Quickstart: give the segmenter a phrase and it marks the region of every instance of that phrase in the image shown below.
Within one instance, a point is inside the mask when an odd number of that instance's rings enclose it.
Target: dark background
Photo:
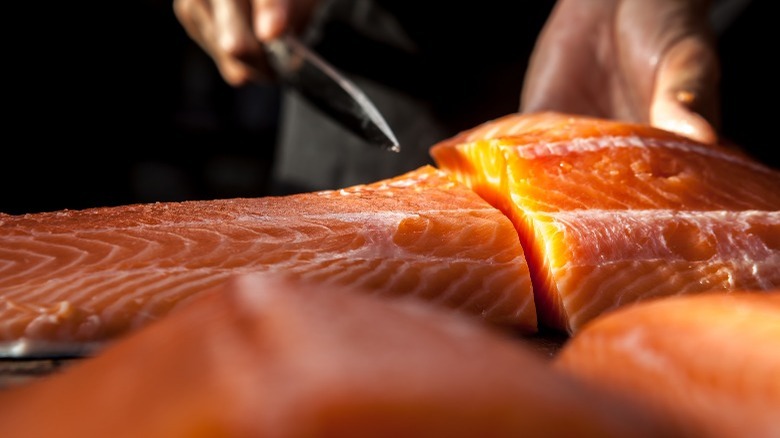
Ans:
[[[0,161],[0,211],[13,214],[145,202],[267,195],[269,170],[273,163],[280,92],[269,84],[234,89],[223,83],[210,59],[188,38],[173,15],[171,1],[139,0],[118,4],[113,2],[64,4],[28,3],[21,12],[6,12],[9,28],[6,32],[3,90],[3,157]],[[753,0],[717,40],[722,63],[723,136],[767,164],[777,169],[777,70],[770,66],[776,52],[776,25],[768,0]]]

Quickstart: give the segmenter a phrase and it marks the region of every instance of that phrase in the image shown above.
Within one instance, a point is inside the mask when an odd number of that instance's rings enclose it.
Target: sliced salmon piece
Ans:
[[[395,178],[340,190],[276,197],[148,204],[0,217],[0,352],[7,356],[82,352],[165,315],[199,293],[223,282],[231,274],[255,271],[282,272],[327,283],[359,286],[379,295],[415,295],[435,304],[456,309],[530,333],[536,332],[536,317],[527,264],[511,221],[467,188],[429,165]]]
[[[741,437],[780,437],[780,293],[778,289],[767,293],[763,291],[701,294],[660,298],[625,307],[596,319],[571,339],[557,355],[554,363],[556,367],[592,384],[636,399],[664,412],[666,416],[689,424],[703,436],[714,438]]]
[[[466,184],[510,217],[519,233],[531,269],[540,324],[573,333],[584,324],[609,309],[653,297],[709,291],[727,292],[743,289],[768,289],[780,287],[780,173],[730,148],[706,145],[648,126],[554,113],[515,114],[487,123],[432,147],[431,152],[438,166]]]
[[[548,359],[482,321],[409,297],[388,299],[323,284],[276,278],[267,273],[246,275],[224,283],[219,291],[201,296],[181,311],[139,329],[94,356],[54,374],[0,392],[0,429],[6,437],[39,436],[80,437],[178,437],[201,436],[240,437],[545,437],[663,437],[680,436],[681,429],[622,399],[598,390],[554,369]]]

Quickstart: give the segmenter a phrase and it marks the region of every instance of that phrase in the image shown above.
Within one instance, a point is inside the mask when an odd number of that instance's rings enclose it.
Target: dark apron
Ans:
[[[307,43],[360,86],[381,112],[397,136],[403,150],[398,154],[367,145],[328,119],[293,92],[286,91],[282,102],[279,141],[272,180],[273,193],[282,194],[327,189],[336,189],[392,177],[432,162],[428,149],[435,143],[478,124],[517,110],[522,81],[533,45],[554,1],[508,1],[482,0],[477,12],[473,4],[460,6],[452,2],[393,0],[334,0],[322,4],[303,38]]]

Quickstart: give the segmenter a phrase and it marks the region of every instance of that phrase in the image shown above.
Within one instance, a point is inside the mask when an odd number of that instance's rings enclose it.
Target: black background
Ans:
[[[19,11],[6,11],[3,95],[3,157],[0,161],[0,211],[11,214],[159,201],[266,195],[267,174],[273,161],[278,111],[278,90],[271,86],[253,86],[235,90],[223,83],[211,62],[187,36],[174,17],[171,1],[143,0],[120,4],[113,2],[64,4],[28,3]],[[753,1],[718,39],[722,67],[722,135],[772,167],[777,168],[777,70],[769,64],[775,64],[777,32],[769,0]]]

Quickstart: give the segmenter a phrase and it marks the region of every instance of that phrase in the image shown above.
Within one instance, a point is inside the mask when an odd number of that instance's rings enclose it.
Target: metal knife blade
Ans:
[[[313,104],[355,135],[369,143],[394,152],[400,152],[400,146],[393,132],[378,110],[365,94],[351,81],[293,36],[286,35],[266,44],[267,51],[272,65],[283,82],[291,86]]]

